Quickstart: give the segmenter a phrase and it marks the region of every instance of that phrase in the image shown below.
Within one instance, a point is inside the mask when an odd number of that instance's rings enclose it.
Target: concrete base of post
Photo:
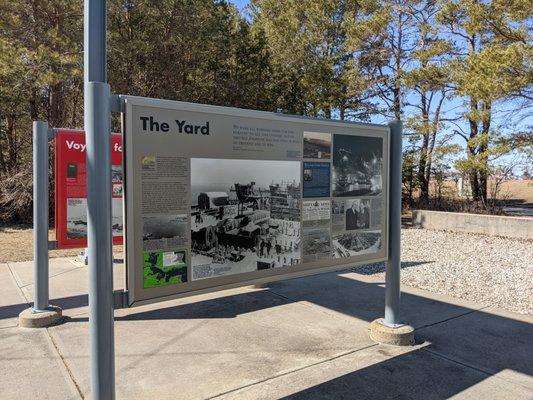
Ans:
[[[370,326],[370,338],[374,341],[381,344],[386,344],[398,346],[410,346],[415,344],[414,336],[414,328],[408,325],[401,325],[396,327],[392,327],[384,324],[381,318],[373,321]]]
[[[50,326],[59,323],[62,319],[62,308],[54,306],[49,306],[47,310],[39,311],[34,311],[33,308],[26,309],[19,314],[19,326],[25,328],[41,328]]]

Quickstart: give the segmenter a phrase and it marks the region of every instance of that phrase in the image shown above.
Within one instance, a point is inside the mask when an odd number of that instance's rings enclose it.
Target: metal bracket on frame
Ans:
[[[57,133],[57,129],[55,128],[49,128],[47,134],[48,132],[48,140],[52,140],[56,138]]]
[[[110,111],[113,112],[122,113],[125,111],[124,102],[120,95],[115,94],[111,94],[110,97]]]
[[[128,291],[126,290],[119,290],[113,292],[114,303],[114,307],[115,311],[117,309],[128,308]]]
[[[48,250],[53,250],[57,249],[57,241],[53,240],[49,240],[48,243]]]
[[[78,256],[78,261],[82,263],[87,266],[88,264],[88,248],[85,248],[81,250],[79,255]]]

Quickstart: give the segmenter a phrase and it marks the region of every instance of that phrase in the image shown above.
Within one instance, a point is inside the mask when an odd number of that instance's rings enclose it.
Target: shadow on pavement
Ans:
[[[404,292],[402,296],[402,315],[405,320],[415,327],[418,341],[427,340],[431,344],[421,348],[319,384],[291,395],[287,399],[389,399],[445,399],[471,388],[495,374],[510,370],[533,377],[533,324],[527,322],[527,316],[522,320],[499,315],[495,312],[489,312]],[[126,310],[126,315],[116,316],[116,321],[183,319],[207,319],[234,318],[239,315],[296,302],[308,303],[324,308],[326,312],[335,312],[369,322],[383,315],[384,303],[384,282],[369,283],[351,278],[344,273],[332,273],[272,283],[268,289],[236,294],[190,303],[140,311],[134,308]],[[65,309],[87,305],[87,294],[55,299],[50,302]],[[0,307],[0,319],[7,318],[20,311],[20,304]],[[86,322],[88,317],[74,317],[67,320],[71,322]],[[522,379],[517,383],[516,390],[528,391]]]

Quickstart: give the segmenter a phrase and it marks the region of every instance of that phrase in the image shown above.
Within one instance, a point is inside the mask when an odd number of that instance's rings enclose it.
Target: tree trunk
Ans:
[[[6,171],[5,163],[4,158],[4,153],[2,140],[1,133],[2,120],[2,116],[0,113],[0,174]]]
[[[429,201],[429,180],[426,175],[427,164],[426,157],[427,153],[422,148],[419,162],[418,169],[417,177],[420,185],[420,195],[419,200],[426,205]]]
[[[491,120],[491,104],[489,103],[487,104],[483,104],[483,108],[486,114],[483,117],[482,128],[481,135],[486,138],[486,141],[483,141],[479,147],[479,153],[481,154],[481,158],[483,166],[479,173],[480,189],[480,195],[482,200],[485,205],[487,205],[488,197],[488,173],[489,169],[488,160],[488,156],[487,154]]]
[[[64,112],[63,97],[63,86],[62,82],[58,82],[58,83],[50,86],[49,105],[50,109],[49,120],[50,126],[55,127],[60,127],[64,125],[63,116]]]
[[[478,102],[472,98],[470,101],[470,109],[475,117],[469,117],[469,122],[470,130],[469,141],[467,144],[468,158],[472,161],[469,166],[470,172],[469,172],[472,196],[473,201],[481,201],[480,191],[479,172],[474,166],[475,164],[475,160],[477,153],[477,146],[472,143],[472,139],[476,138],[478,135],[478,121],[475,119],[477,114],[478,108]]]
[[[422,124],[422,141],[418,169],[418,178],[420,186],[420,201],[426,205],[429,201],[429,177],[426,173],[428,159],[429,141],[429,115],[425,93],[421,93]]]
[[[15,124],[15,117],[12,115],[6,115],[6,128],[5,133],[7,141],[7,157],[6,164],[7,166],[6,171],[11,172],[16,172],[18,168],[18,159],[17,142]]]

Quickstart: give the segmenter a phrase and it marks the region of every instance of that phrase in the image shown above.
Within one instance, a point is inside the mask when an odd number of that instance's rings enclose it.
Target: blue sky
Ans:
[[[239,8],[241,9],[248,4],[248,0],[230,0],[230,2],[234,4]]]

